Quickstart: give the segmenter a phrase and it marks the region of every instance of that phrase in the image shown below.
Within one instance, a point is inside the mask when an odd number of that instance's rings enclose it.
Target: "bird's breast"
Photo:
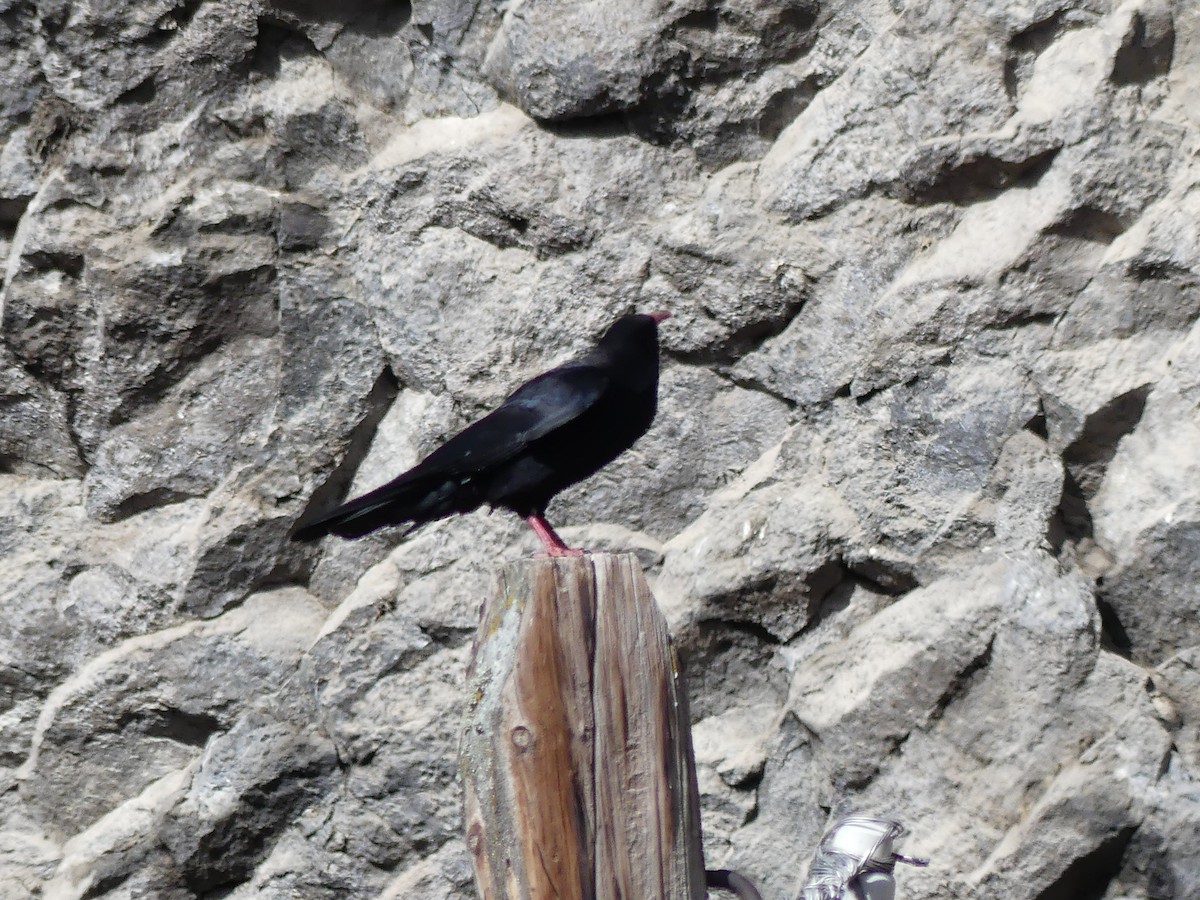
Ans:
[[[553,496],[565,488],[590,476],[631,447],[648,429],[654,417],[656,397],[655,391],[628,392],[615,389],[609,391],[587,411],[532,443],[520,453],[489,473],[483,492],[489,502],[522,513],[542,511]]]

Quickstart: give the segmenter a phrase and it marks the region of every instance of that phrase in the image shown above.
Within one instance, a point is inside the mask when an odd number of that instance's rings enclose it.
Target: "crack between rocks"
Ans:
[[[315,510],[327,507],[332,508],[343,500],[374,441],[380,424],[393,404],[402,386],[391,367],[389,363],[383,367],[363,401],[365,407],[363,416],[350,432],[342,458],[330,470],[323,480],[313,491],[297,519],[302,520]]]
[[[799,406],[798,402],[768,387],[755,379],[741,377],[715,370],[711,370],[734,386],[763,395],[784,404],[790,412],[796,410]]]
[[[1124,856],[1138,830],[1137,825],[1126,825],[1103,839],[1087,852],[1071,861],[1055,881],[1036,896],[1036,900],[1101,900],[1109,895],[1109,887],[1120,875]]]
[[[938,699],[927,718],[926,725],[942,719],[946,711],[955,701],[964,698],[969,691],[971,683],[975,676],[989,666],[992,658],[995,636],[993,632],[982,650],[972,658],[967,663],[954,677]]]

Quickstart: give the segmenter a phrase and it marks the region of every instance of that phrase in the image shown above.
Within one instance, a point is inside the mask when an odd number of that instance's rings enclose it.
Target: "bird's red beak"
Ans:
[[[660,324],[672,315],[669,311],[661,310],[647,314],[657,323]]]

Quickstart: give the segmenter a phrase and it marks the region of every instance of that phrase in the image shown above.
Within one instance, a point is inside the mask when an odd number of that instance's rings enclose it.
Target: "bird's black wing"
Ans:
[[[584,363],[570,363],[540,375],[523,385],[503,402],[496,410],[469,426],[432,453],[410,472],[415,476],[423,476],[433,472],[458,475],[469,475],[513,458],[539,439],[580,416],[596,404],[609,384],[609,376],[602,368]]]
[[[535,441],[581,415],[597,402],[610,381],[604,369],[581,361],[553,369],[524,384],[491,413],[464,429],[411,469],[386,484],[331,511],[300,521],[292,535],[295,540],[311,540],[331,532],[346,537],[358,537],[382,526],[409,521],[417,524],[476,507],[480,501],[468,486],[472,476],[515,457]]]

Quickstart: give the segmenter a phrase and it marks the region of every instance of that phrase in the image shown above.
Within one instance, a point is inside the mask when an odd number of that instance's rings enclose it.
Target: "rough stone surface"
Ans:
[[[934,863],[901,873],[901,897],[1144,900],[1200,896],[1200,107],[1200,9],[1185,0],[846,0],[614,0],[610,2],[171,0],[66,3],[0,2],[0,864],[0,898],[465,898],[473,895],[454,762],[468,646],[492,568],[535,547],[512,517],[479,513],[418,532],[297,548],[286,532],[305,509],[385,481],[534,373],[584,347],[620,312],[668,308],[660,419],[634,451],[551,508],[569,540],[638,552],[688,662],[709,865],[742,869],[772,898],[795,896],[807,858],[829,818],[854,809],[906,821],[905,849]]]

